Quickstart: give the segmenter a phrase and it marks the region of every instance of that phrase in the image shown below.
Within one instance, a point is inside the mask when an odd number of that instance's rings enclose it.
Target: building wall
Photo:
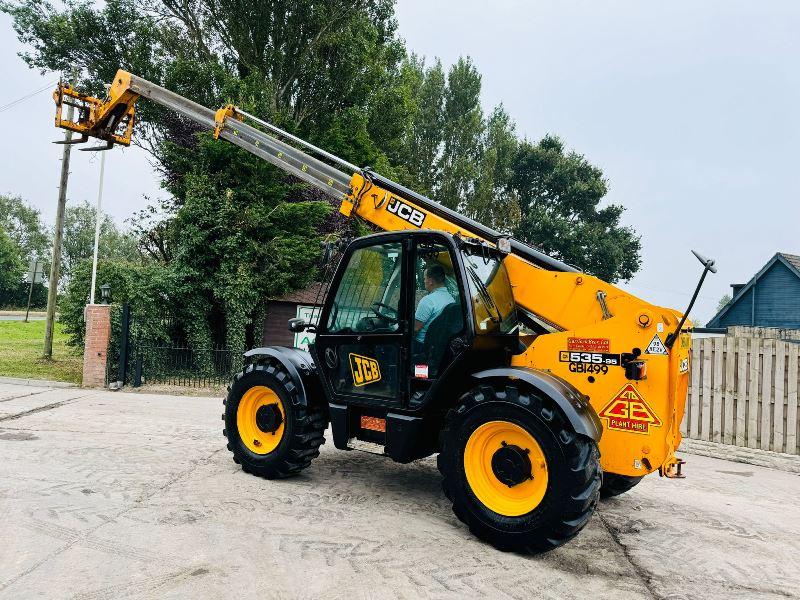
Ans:
[[[800,329],[800,278],[781,262],[777,261],[735,304],[720,319],[718,324],[711,322],[709,326],[727,327],[737,325],[753,325],[761,327],[772,327],[792,329]],[[753,319],[753,294],[755,294],[755,323]]]
[[[294,334],[288,330],[288,319],[296,317],[297,304],[284,302],[270,301],[267,306],[267,315],[264,323],[263,340],[264,345],[294,346]]]
[[[756,325],[766,327],[800,328],[800,278],[781,262],[776,262],[763,279],[756,282]]]

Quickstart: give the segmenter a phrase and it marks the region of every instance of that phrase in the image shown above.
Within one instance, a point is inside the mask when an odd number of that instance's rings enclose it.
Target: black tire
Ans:
[[[309,466],[312,460],[319,455],[319,447],[325,442],[324,432],[328,424],[327,414],[322,407],[311,404],[304,406],[300,401],[297,388],[285,368],[277,360],[249,366],[236,376],[223,403],[226,410],[222,416],[225,423],[223,433],[228,440],[227,449],[232,452],[234,462],[241,465],[243,471],[270,479],[287,477],[298,473]],[[237,411],[243,395],[254,386],[266,386],[278,395],[286,413],[282,438],[277,447],[267,454],[256,454],[246,447],[240,436],[237,425]]]
[[[602,479],[602,484],[600,492],[601,499],[605,499],[623,494],[637,485],[643,478],[643,476],[628,476],[605,472],[604,471]]]
[[[442,448],[437,464],[443,477],[443,492],[451,500],[454,513],[476,536],[501,550],[537,553],[549,551],[569,541],[587,524],[598,502],[601,474],[597,444],[589,438],[575,433],[568,421],[553,401],[509,382],[504,386],[481,385],[464,395],[455,409],[449,412],[442,434]],[[484,423],[497,420],[508,421],[523,427],[538,443],[547,461],[548,481],[544,497],[532,511],[520,516],[504,516],[489,509],[476,497],[467,481],[464,464],[464,450],[471,433]]]

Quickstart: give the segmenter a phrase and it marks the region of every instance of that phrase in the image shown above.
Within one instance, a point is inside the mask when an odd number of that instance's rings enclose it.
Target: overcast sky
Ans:
[[[689,252],[691,247],[717,259],[720,272],[707,282],[693,315],[705,322],[713,316],[717,302],[733,282],[745,282],[777,251],[800,254],[798,227],[800,219],[798,149],[800,142],[800,1],[679,0],[666,3],[627,1],[542,1],[399,0],[397,10],[400,31],[411,51],[451,64],[461,55],[470,55],[483,76],[483,98],[486,111],[501,101],[517,123],[519,134],[533,140],[553,132],[603,170],[610,183],[609,201],[626,206],[624,221],[643,236],[643,268],[626,288],[654,303],[682,309],[688,301],[701,268]],[[0,147],[0,192],[20,194],[39,208],[50,221],[55,211],[61,147],[50,144],[61,135],[52,127],[53,105],[47,92],[0,114],[4,143]],[[105,207],[119,223],[161,191],[144,152],[134,149],[115,149],[107,158]],[[0,52],[4,85],[0,93],[1,106],[58,78],[30,71],[15,55],[19,48],[6,15],[0,16]],[[69,201],[96,200],[99,159],[92,153],[73,152]]]

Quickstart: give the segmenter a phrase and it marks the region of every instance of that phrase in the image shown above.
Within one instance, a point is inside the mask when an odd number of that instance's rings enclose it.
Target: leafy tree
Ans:
[[[208,135],[202,135],[200,157],[204,158],[187,177],[187,191],[184,205],[175,217],[175,228],[182,235],[171,265],[181,285],[191,290],[198,326],[190,334],[194,342],[202,344],[221,336],[230,347],[241,348],[256,338],[251,323],[263,298],[272,297],[309,284],[315,273],[314,266],[319,254],[319,231],[330,211],[329,203],[304,200],[298,186],[280,182],[271,165],[231,145],[217,143]],[[224,317],[225,328],[221,334],[201,327],[200,323],[210,323],[215,313]]]
[[[449,208],[462,209],[469,205],[474,189],[474,183],[478,175],[479,145],[484,126],[480,99],[481,77],[470,60],[462,58],[450,68],[445,94],[443,120],[444,124],[442,153],[438,163],[442,174],[441,182],[435,198]]]
[[[416,79],[420,80],[415,112],[410,125],[411,129],[406,162],[409,172],[408,185],[422,193],[432,197],[440,182],[440,168],[438,163],[444,134],[444,104],[446,84],[444,71],[439,60],[430,68],[424,70],[424,64],[413,55],[408,63],[408,68],[416,71]]]
[[[716,308],[717,312],[721,311],[722,309],[730,303],[732,299],[731,295],[726,293],[720,299]]]
[[[493,111],[488,120],[480,148],[479,170],[475,185],[475,193],[467,208],[472,218],[493,228],[509,233],[519,223],[520,215],[518,199],[515,193],[509,188],[519,144],[512,120],[503,107],[499,106]]]
[[[19,249],[21,255],[25,260],[37,259],[42,260],[50,257],[50,240],[47,230],[42,221],[40,211],[27,204],[20,196],[0,195],[0,225],[4,227],[9,236]]]
[[[98,261],[97,274],[97,285],[108,284],[112,286],[112,298],[115,303],[130,303],[133,311],[137,316],[137,326],[142,329],[143,339],[149,339],[153,341],[169,341],[169,336],[164,327],[165,317],[175,317],[182,306],[175,296],[176,287],[171,272],[155,262],[145,264],[103,259]],[[89,299],[92,263],[84,260],[76,265],[59,302],[59,320],[64,326],[64,330],[70,337],[69,345],[82,346],[85,335],[84,309]]]
[[[4,298],[15,292],[21,281],[25,271],[25,264],[22,259],[18,247],[7,233],[4,226],[0,223],[0,303],[5,304]]]
[[[600,278],[613,282],[630,279],[640,266],[640,238],[632,229],[619,224],[624,207],[616,205],[599,206],[608,189],[600,169],[590,164],[582,155],[566,151],[563,142],[555,136],[547,136],[537,143],[522,142],[514,160],[510,189],[518,196],[521,215],[519,223],[514,229],[514,236],[540,248],[545,252]]]
[[[96,208],[85,201],[75,205],[67,206],[65,213],[65,220],[62,251],[63,273],[68,278],[79,262],[93,258],[96,215]],[[136,261],[140,256],[137,250],[137,240],[132,236],[119,230],[109,215],[104,214],[101,224],[98,253],[98,257],[111,260]]]
[[[270,2],[110,0],[57,7],[43,0],[0,1],[0,9],[10,15],[19,39],[27,46],[21,57],[34,69],[66,72],[77,67],[80,87],[98,95],[120,66],[209,107],[232,102],[357,164],[368,165],[442,202],[551,250],[559,256],[601,276],[628,278],[638,267],[639,240],[633,232],[618,225],[621,207],[596,208],[606,191],[601,172],[576,155],[549,146],[554,137],[536,144],[518,143],[511,119],[500,106],[485,120],[480,103],[481,76],[468,58],[460,59],[446,74],[439,60],[429,67],[413,54],[409,56],[397,34],[392,0],[274,0]],[[169,197],[138,215],[132,228],[141,253],[154,261],[196,344],[226,342],[233,348],[256,339],[255,324],[263,315],[260,300],[306,284],[313,278],[320,238],[358,228],[342,219],[328,199],[267,164],[234,147],[213,142],[196,125],[151,103],[138,103],[138,143],[151,152]],[[82,259],[92,255],[86,207],[76,217],[67,270],[77,272]],[[130,259],[129,238],[121,235],[120,249],[107,248],[100,255]],[[583,190],[584,204],[573,202],[576,190]]]

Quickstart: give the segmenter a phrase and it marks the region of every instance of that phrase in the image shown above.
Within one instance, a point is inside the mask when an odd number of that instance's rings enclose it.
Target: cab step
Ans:
[[[360,451],[378,455],[385,456],[385,446],[377,443],[356,439],[358,438],[353,438],[348,441],[347,449]]]

